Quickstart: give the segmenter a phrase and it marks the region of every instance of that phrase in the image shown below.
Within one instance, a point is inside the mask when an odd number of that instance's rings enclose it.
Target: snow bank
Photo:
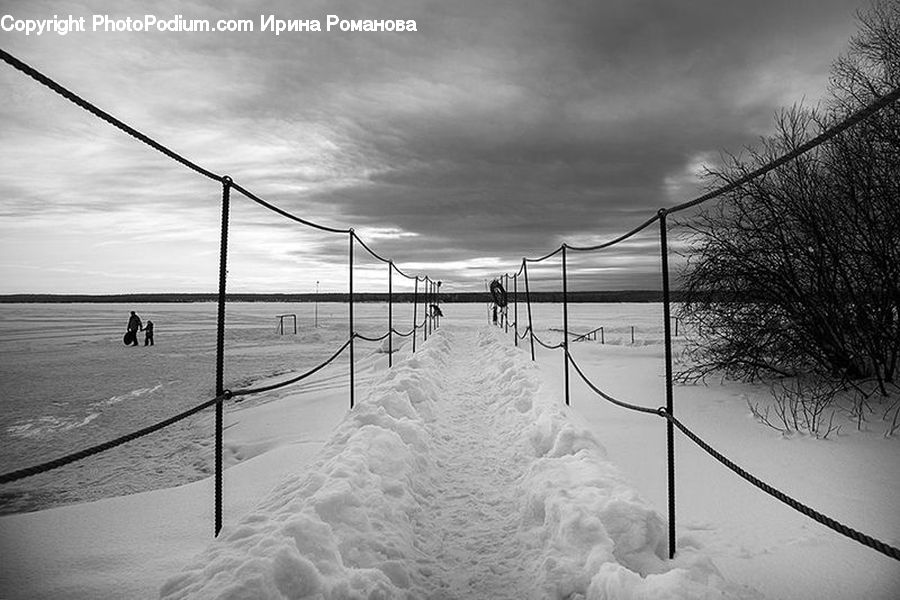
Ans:
[[[576,423],[557,397],[543,393],[537,368],[493,329],[450,332],[444,327],[414,355],[398,361],[392,369],[377,375],[369,392],[347,416],[311,466],[285,480],[242,520],[224,528],[221,536],[185,568],[162,585],[162,598],[503,598],[748,598],[725,583],[707,558],[683,546],[676,561],[668,561],[665,523],[622,479],[590,432]],[[453,473],[464,473],[464,479],[454,482]]]
[[[519,485],[521,528],[530,544],[540,547],[539,559],[532,567],[539,576],[540,598],[630,599],[759,597],[751,591],[742,591],[725,583],[709,559],[680,542],[678,559],[669,561],[667,527],[663,520],[624,480],[592,433],[552,394],[528,392],[540,388],[537,372],[525,358],[492,330],[480,333],[484,343],[495,356],[503,355],[506,359],[492,361],[495,371],[486,375],[506,385],[503,392],[515,400],[495,407],[508,420],[518,419],[523,427],[520,431],[534,453],[529,466]]]

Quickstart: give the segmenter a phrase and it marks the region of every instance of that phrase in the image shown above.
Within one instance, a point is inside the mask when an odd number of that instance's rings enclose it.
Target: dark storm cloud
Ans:
[[[102,105],[216,172],[226,173],[266,199],[307,219],[337,227],[355,227],[381,255],[435,271],[477,289],[489,271],[515,270],[519,258],[544,254],[564,241],[588,244],[606,240],[639,223],[659,207],[683,201],[698,191],[692,171],[722,151],[738,151],[770,130],[777,109],[803,99],[813,103],[824,94],[829,66],[855,28],[856,1],[671,2],[622,0],[620,1],[284,2],[195,4],[162,3],[153,10],[206,18],[324,18],[329,13],[348,18],[415,18],[419,32],[404,34],[291,34],[91,36],[15,41],[13,48]],[[169,183],[169,167],[105,137],[87,152],[74,147],[55,169],[78,182],[95,156],[103,156],[103,169],[90,186],[69,186],[60,207],[82,211],[108,211],[110,197],[159,202],[170,213],[199,202],[215,206],[215,194],[199,184]],[[43,115],[58,103],[19,81],[9,84],[16,102],[0,106],[0,118],[24,130],[45,127]],[[637,247],[611,253],[605,273],[620,287],[639,287],[655,278],[645,250]],[[54,190],[9,178],[2,191],[16,190],[16,203],[4,208],[10,215],[25,214]],[[308,246],[327,264],[341,260],[346,240],[316,242]],[[46,147],[71,138],[68,121],[51,126]],[[62,6],[36,2],[23,9],[37,14],[63,12]],[[248,230],[263,232],[269,220],[247,211]],[[65,10],[108,13],[108,7],[73,5]],[[25,145],[28,132],[7,133],[7,139]],[[123,14],[141,14],[140,4],[121,4]],[[636,269],[631,281],[620,265],[630,262]],[[279,239],[289,234],[274,225],[270,228]]]
[[[349,218],[366,223],[389,223],[472,253],[509,253],[510,248],[552,247],[569,234],[610,235],[636,222],[634,214],[688,198],[666,197],[665,178],[679,175],[697,155],[740,149],[768,129],[776,109],[824,87],[828,66],[850,31],[853,7],[845,3],[725,3],[593,2],[589,3],[490,3],[490,8],[454,5],[421,17],[423,44],[384,49],[369,56],[363,46],[337,60],[344,70],[310,97],[319,115],[333,113],[332,121],[363,153],[370,175],[335,194],[310,195],[323,203],[338,203]],[[402,52],[417,51],[406,60]]]

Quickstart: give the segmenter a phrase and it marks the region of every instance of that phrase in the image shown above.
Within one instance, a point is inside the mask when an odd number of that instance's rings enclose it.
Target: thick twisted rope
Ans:
[[[351,229],[342,229],[321,225],[311,221],[304,219],[286,211],[268,202],[236,183],[231,183],[232,187],[247,198],[269,210],[301,224],[326,232],[344,234],[350,233]]]
[[[684,210],[700,204],[733,190],[773,170],[831,139],[853,126],[900,99],[900,86],[884,96],[880,97],[835,125],[791,151],[734,181],[691,200],[667,209],[668,214]]]
[[[661,416],[671,422],[686,436],[711,456],[732,471],[756,487],[797,511],[839,533],[881,553],[896,560],[900,560],[900,550],[881,541],[849,527],[805,505],[754,476],[717,451],[684,425],[680,420],[668,413],[665,407],[660,407],[656,412]]]
[[[806,516],[845,536],[896,560],[900,560],[900,549],[851,528],[815,510],[782,492],[751,474],[723,455],[703,440],[663,407],[654,409],[617,400],[600,389],[588,379],[570,353],[565,350],[573,367],[590,389],[608,402],[626,409],[647,414],[655,414],[668,420],[687,437],[702,449],[729,469],[759,489]]]
[[[376,259],[384,263],[391,263],[392,261],[381,256],[372,249],[354,232],[352,232],[352,235],[369,254]]]
[[[394,264],[392,262],[392,268],[400,275],[407,279],[412,280],[419,280],[421,276],[412,276],[407,274]]]
[[[0,484],[8,483],[46,472],[89,457],[155,432],[171,425],[207,408],[222,402],[230,397],[231,393],[227,391],[212,399],[158,423],[120,437],[47,462],[0,475]]]
[[[210,179],[221,182],[224,178],[198,165],[104,111],[5,51],[0,48],[0,58],[14,68],[20,71],[61,96],[104,121],[194,171]]]
[[[535,262],[533,263],[541,262],[550,258],[563,251],[563,246],[560,246],[551,252],[545,255],[538,258],[524,258],[522,262]]]
[[[229,392],[231,396],[237,397],[264,392],[285,387],[305,379],[321,370],[335,360],[350,344],[349,338],[334,354],[325,361],[308,371],[300,375],[278,383],[254,388],[246,388]]]
[[[563,348],[564,344],[561,343],[553,346],[548,345],[539,338],[538,335],[533,333],[533,339],[537,341],[540,345],[549,350],[553,350]]]
[[[375,338],[368,337],[363,335],[359,333],[354,333],[354,337],[367,341],[372,342],[377,342],[382,341],[387,338],[390,334],[390,332],[387,332],[379,337]]]
[[[169,418],[144,428],[117,438],[47,462],[0,475],[0,484],[9,483],[55,469],[84,459],[163,429],[205,409],[220,403],[228,399],[277,389],[300,381],[317,372],[332,362],[349,346],[349,340],[326,361],[303,374],[286,381],[271,385],[232,391],[227,389],[219,396]]]
[[[612,404],[634,411],[661,416],[669,421],[704,451],[751,484],[799,512],[839,533],[892,558],[900,561],[900,550],[872,537],[851,528],[807,506],[754,476],[720,453],[698,436],[673,415],[669,414],[665,407],[654,409],[617,400],[602,391],[587,378],[570,353],[566,350],[571,363],[584,382],[597,394]]]
[[[624,408],[634,411],[649,414],[658,414],[658,409],[651,408],[625,402],[614,398],[604,392],[592,382],[588,379],[574,359],[569,351],[566,348],[565,352],[569,358],[570,363],[584,382],[588,385],[588,387],[601,397],[611,403]]]
[[[863,108],[794,149],[736,180],[693,199],[664,210],[665,214],[670,214],[688,209],[711,200],[736,189],[765,174],[793,160],[836,136],[900,99],[900,86],[892,91],[878,98]],[[562,245],[573,251],[584,252],[604,249],[620,243],[642,231],[660,219],[661,215],[657,213],[629,231],[609,241],[600,244],[588,246],[580,246]],[[538,262],[554,255],[562,249],[561,247],[538,259],[524,259],[532,262]]]

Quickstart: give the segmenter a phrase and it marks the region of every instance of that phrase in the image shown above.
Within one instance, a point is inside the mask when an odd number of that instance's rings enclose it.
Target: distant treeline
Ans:
[[[126,303],[131,304],[216,302],[219,296],[214,293],[144,293],[140,294],[112,294],[100,295],[78,294],[20,294],[0,295],[0,303]],[[228,302],[283,302],[287,303],[320,302],[346,303],[349,299],[348,293],[305,293],[301,294],[251,293],[235,293],[225,295]],[[647,302],[662,302],[662,292],[649,290],[621,290],[617,291],[581,291],[568,293],[568,301],[574,303]],[[491,303],[491,295],[486,292],[440,293],[440,302],[445,303]],[[561,292],[532,292],[529,299],[536,303],[560,303],[563,298]],[[388,293],[354,293],[354,302],[388,302]],[[393,301],[399,303],[413,303],[414,293],[393,293]],[[679,301],[681,297],[680,291],[672,291],[672,301]],[[525,292],[519,292],[518,302],[525,302]],[[515,301],[515,294],[509,292],[509,302]],[[422,293],[417,296],[422,302]]]

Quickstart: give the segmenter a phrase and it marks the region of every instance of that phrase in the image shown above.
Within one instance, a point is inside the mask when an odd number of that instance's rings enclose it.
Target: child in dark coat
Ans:
[[[144,327],[145,335],[145,346],[150,345],[154,345],[153,329],[154,327],[152,320],[151,322],[149,319]]]

